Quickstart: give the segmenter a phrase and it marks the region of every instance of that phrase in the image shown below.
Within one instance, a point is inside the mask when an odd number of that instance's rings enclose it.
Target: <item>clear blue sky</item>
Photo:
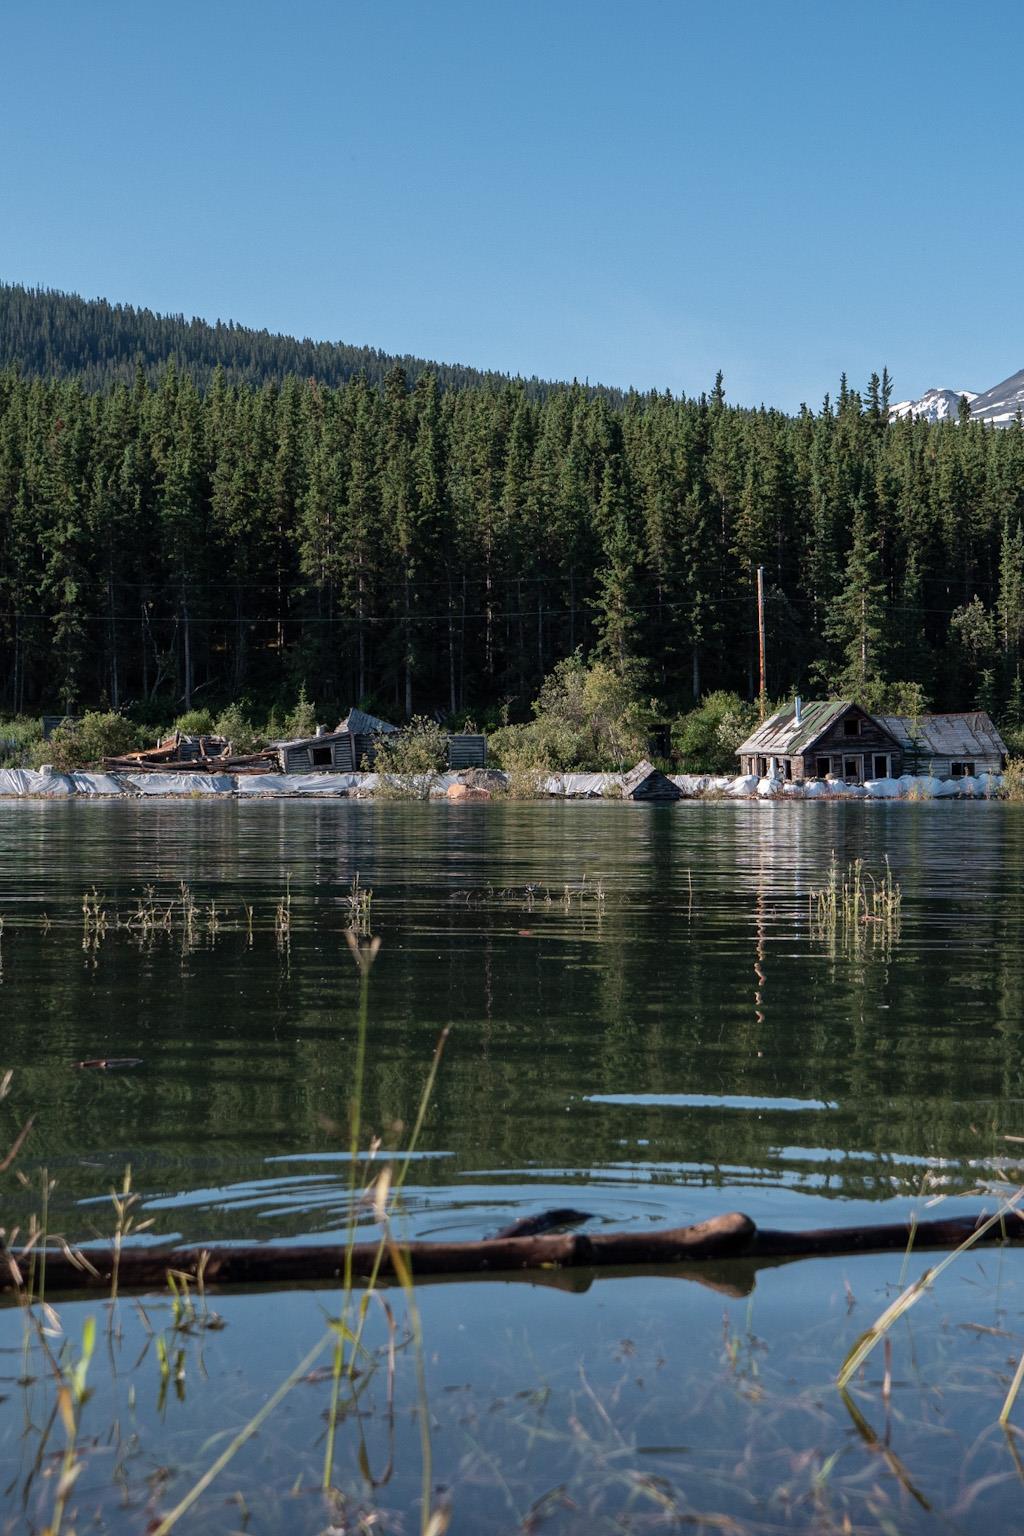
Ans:
[[[742,403],[817,404],[845,367],[855,385],[888,364],[900,399],[934,385],[982,390],[1024,365],[1024,158],[1020,155],[1024,64],[1024,6],[936,6],[933,0],[702,0],[329,0],[143,0],[13,0],[4,10],[0,82],[0,276],[139,304],[511,371],[699,393],[722,367],[729,397]]]

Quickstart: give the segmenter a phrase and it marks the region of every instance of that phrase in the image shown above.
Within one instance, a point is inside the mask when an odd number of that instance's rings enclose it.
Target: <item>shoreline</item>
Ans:
[[[0,799],[177,800],[341,799],[449,802],[455,804],[506,800],[507,775],[490,770],[494,793],[473,786],[475,770],[442,773],[428,781],[385,781],[376,773],[247,774],[82,772],[59,774],[50,770],[0,769]],[[791,781],[703,775],[668,775],[683,801],[741,800],[774,802],[807,801],[870,801],[1003,800],[1002,775],[985,774],[976,777],[942,780],[925,775],[855,784],[819,780]],[[536,794],[508,796],[519,801],[580,800],[623,801],[625,773],[565,773],[538,777]]]

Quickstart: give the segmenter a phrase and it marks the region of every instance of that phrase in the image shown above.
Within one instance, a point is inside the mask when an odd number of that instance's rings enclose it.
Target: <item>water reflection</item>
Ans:
[[[357,981],[343,937],[354,876],[373,890],[373,922],[384,943],[373,976],[365,1123],[390,1146],[411,1121],[439,1028],[453,1027],[422,1146],[443,1155],[419,1165],[407,1199],[411,1231],[486,1229],[526,1209],[566,1202],[566,1184],[583,1184],[600,1220],[680,1222],[739,1205],[757,1218],[823,1224],[836,1197],[864,1204],[973,1189],[1015,1151],[1005,1137],[1024,1133],[1024,993],[1022,952],[1024,821],[1018,807],[993,804],[422,806],[333,803],[46,805],[25,802],[0,807],[0,1002],[6,1065],[16,1072],[10,1115],[38,1114],[28,1154],[56,1174],[58,1219],[75,1236],[100,1217],[76,1203],[112,1186],[128,1161],[161,1223],[192,1238],[333,1230],[343,1217],[347,1175],[336,1159],[345,1146]],[[841,868],[858,858],[877,875],[888,857],[904,895],[898,944],[823,945],[810,918],[808,894],[823,883],[833,851]],[[175,920],[144,934],[109,923],[100,942],[82,951],[82,894],[95,889],[107,913],[126,913],[184,881],[196,905],[192,943]],[[142,1065],[124,1074],[75,1071],[76,1061],[135,1056]],[[274,922],[285,889],[292,903],[286,944]],[[273,1159],[306,1158],[308,1179]]]

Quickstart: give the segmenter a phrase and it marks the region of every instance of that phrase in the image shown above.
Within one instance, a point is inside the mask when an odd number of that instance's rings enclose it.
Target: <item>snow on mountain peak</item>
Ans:
[[[961,395],[965,396],[970,406],[971,418],[999,426],[1009,425],[1015,420],[1018,412],[1024,410],[1024,368],[988,390],[979,394],[967,390],[931,389],[918,399],[899,402],[890,408],[890,420],[911,418],[937,422],[949,419],[958,420]]]

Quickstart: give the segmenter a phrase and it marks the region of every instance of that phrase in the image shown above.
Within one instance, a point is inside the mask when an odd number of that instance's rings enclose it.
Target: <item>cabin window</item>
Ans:
[[[785,777],[788,781],[793,779],[793,767],[791,759],[788,758],[784,760],[784,769]]]
[[[859,717],[847,717],[843,722],[843,733],[845,737],[850,738],[857,737],[860,733],[860,722]]]
[[[955,761],[951,763],[951,777],[958,778],[970,776],[973,777],[975,773],[975,763],[968,761]]]
[[[843,777],[848,782],[854,782],[859,781],[861,774],[861,758],[848,757],[844,759],[844,766]]]
[[[830,758],[826,757],[819,757],[816,761],[816,777],[819,779],[824,779],[828,777],[831,770]]]
[[[889,778],[889,755],[881,754],[874,755],[874,777],[878,779]]]
[[[760,777],[763,778],[767,776],[767,760],[764,756],[757,759],[757,772]]]
[[[314,767],[328,767],[332,766],[333,760],[333,749],[329,746],[324,747],[315,747],[311,749],[310,754],[311,762]]]

